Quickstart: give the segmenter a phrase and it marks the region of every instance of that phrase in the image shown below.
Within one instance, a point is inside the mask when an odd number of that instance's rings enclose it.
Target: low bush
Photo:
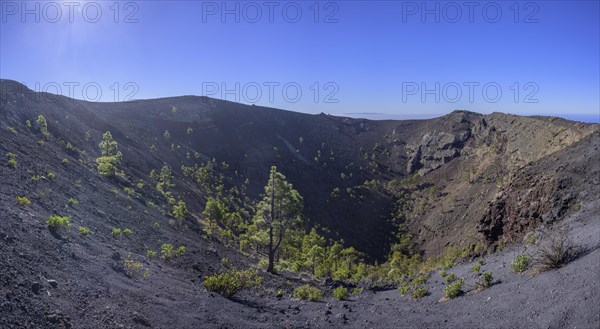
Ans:
[[[86,236],[93,233],[92,232],[89,228],[83,226],[79,226],[79,234],[83,236]]]
[[[163,257],[163,258],[168,259],[172,258],[176,256],[181,256],[185,254],[186,250],[185,246],[180,246],[176,248],[171,244],[162,244],[161,247],[161,253]]]
[[[464,285],[464,281],[462,279],[458,279],[444,288],[444,293],[447,298],[454,298],[460,294],[462,286]]]
[[[9,153],[11,152],[7,153],[8,161],[8,165],[14,168],[16,168],[18,165],[16,159],[16,155],[13,153]]]
[[[407,283],[403,283],[399,285],[398,288],[399,293],[404,296],[405,295],[410,291],[410,287]]]
[[[113,228],[111,232],[111,235],[116,236],[118,236],[122,235],[122,230],[119,228]]]
[[[232,297],[240,291],[246,288],[259,285],[262,279],[254,270],[242,270],[230,269],[229,271],[211,276],[205,278],[203,282],[207,290],[218,293],[228,298]]]
[[[142,275],[143,265],[140,261],[135,261],[132,257],[130,253],[127,258],[123,260],[124,267],[128,275],[133,278],[138,278]],[[145,272],[144,274],[145,278],[147,276]]]
[[[484,272],[480,277],[476,284],[481,289],[486,289],[490,287],[492,283],[493,279],[492,273],[490,272]]]
[[[79,205],[79,201],[73,198],[69,198],[68,200],[68,204],[71,206]]]
[[[424,287],[422,286],[418,286],[412,293],[412,298],[417,299],[417,300],[428,295],[429,294],[428,290]]]
[[[127,236],[131,236],[133,233],[133,231],[131,230],[132,229],[126,228],[122,231],[123,235]]]
[[[323,296],[321,290],[315,287],[311,287],[311,286],[307,284],[298,287],[294,289],[293,294],[294,298],[301,300],[316,301],[317,301],[321,300]]]
[[[511,265],[514,271],[518,273],[521,273],[525,271],[529,268],[530,264],[530,257],[525,254],[521,254],[516,256],[513,262],[511,262]]]
[[[447,277],[446,276],[444,280],[446,283],[450,283],[456,280],[456,278],[455,274],[451,272]]]
[[[338,300],[343,300],[347,299],[348,295],[348,289],[342,286],[339,286],[333,290],[333,296]]]
[[[47,178],[52,181],[54,181],[56,179],[56,175],[54,173],[50,172],[47,174]]]
[[[363,288],[359,287],[357,287],[352,290],[352,296],[357,296],[361,294],[363,290]]]
[[[476,264],[472,266],[471,271],[475,273],[479,273],[481,268],[482,267],[478,264]]]
[[[543,243],[537,251],[536,261],[539,265],[539,269],[543,271],[560,268],[564,266],[577,258],[582,251],[578,250],[563,232]]]
[[[416,286],[425,284],[427,282],[428,276],[427,274],[423,274],[423,275],[417,277],[412,281],[412,285]]]
[[[67,229],[71,227],[70,218],[69,216],[64,216],[52,215],[46,222],[46,223],[50,229],[56,230],[61,229]]]
[[[151,259],[155,258],[157,254],[157,252],[153,250],[147,250],[147,252],[146,253],[148,258]]]
[[[18,205],[23,206],[27,206],[31,204],[31,201],[26,197],[21,197],[17,196],[16,199]]]

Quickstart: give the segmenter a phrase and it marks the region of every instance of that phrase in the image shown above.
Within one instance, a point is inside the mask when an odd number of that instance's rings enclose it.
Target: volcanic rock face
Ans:
[[[511,176],[508,184],[504,186],[489,203],[487,211],[480,221],[479,230],[489,242],[497,241],[501,236],[507,241],[514,241],[520,238],[529,230],[541,224],[550,225],[564,217],[568,212],[576,211],[580,203],[593,200],[590,191],[598,191],[599,186],[597,177],[600,173],[600,155],[598,151],[598,136],[597,132],[587,137],[568,148],[515,171]]]

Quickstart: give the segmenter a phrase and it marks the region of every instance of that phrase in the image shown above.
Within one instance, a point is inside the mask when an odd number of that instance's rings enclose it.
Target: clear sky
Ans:
[[[202,95],[310,113],[345,114],[375,118],[418,118],[444,114],[457,108],[486,113],[498,111],[520,114],[556,115],[597,121],[600,114],[600,9],[598,1],[470,2],[357,1],[315,2],[158,1],[120,2],[19,2],[2,0],[0,16],[0,77],[21,81],[32,89],[49,91],[81,99],[107,101],[185,95]]]

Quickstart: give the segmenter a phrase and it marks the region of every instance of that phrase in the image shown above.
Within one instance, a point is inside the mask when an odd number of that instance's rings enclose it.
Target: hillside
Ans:
[[[195,96],[188,96],[117,103],[92,103],[32,91],[13,81],[0,79],[0,247],[0,297],[0,327],[62,327],[66,328],[185,327],[332,327],[344,323],[354,327],[427,327],[445,323],[448,328],[471,322],[473,328],[487,324],[484,319],[505,317],[515,310],[506,303],[527,303],[515,318],[502,322],[508,327],[524,326],[523,320],[537,314],[539,327],[574,326],[588,328],[600,325],[598,276],[599,251],[600,126],[547,117],[524,117],[499,113],[484,115],[460,110],[431,120],[380,121],[298,113]],[[420,257],[444,256],[450,248],[467,250],[471,256],[486,256],[486,264],[502,280],[483,293],[463,296],[474,311],[466,311],[458,300],[438,304],[442,282],[428,282],[432,294],[417,302],[401,298],[397,291],[367,290],[354,301],[304,304],[287,297],[292,288],[306,282],[322,286],[330,299],[331,284],[300,273],[265,274],[263,287],[244,292],[233,302],[203,288],[202,278],[230,267],[258,267],[257,254],[242,255],[235,244],[206,232],[207,220],[203,212],[210,195],[208,187],[198,183],[183,169],[208,164],[241,208],[259,198],[273,165],[282,172],[304,198],[305,229],[316,227],[322,235],[362,252],[367,263],[384,262],[397,240],[406,236]],[[505,269],[523,240],[563,225],[586,249],[586,254],[564,268],[527,279]],[[186,247],[185,255],[169,260],[143,260],[150,276],[145,280],[133,280],[121,266],[126,257],[143,258],[148,249],[157,249],[165,243]],[[186,203],[190,216],[182,221],[172,218],[170,205],[156,188],[150,173],[166,165],[173,169],[173,197]],[[98,145],[109,130],[123,155],[117,179],[98,175],[96,159],[101,156]],[[73,227],[86,226],[93,234],[52,234],[45,222],[52,215],[70,215]],[[573,288],[559,287],[551,299],[536,290],[516,297],[528,285],[548,290],[567,276],[573,279]],[[46,139],[35,121],[40,114],[47,120],[49,135]],[[115,228],[132,229],[133,235],[116,237],[110,233]],[[543,309],[550,303],[569,303],[571,309]],[[493,313],[484,313],[481,304],[493,299]],[[468,260],[453,271],[468,276]],[[25,207],[15,202],[16,197],[27,197],[32,203]],[[286,291],[283,300],[274,298],[280,288]],[[16,166],[8,165],[8,154],[13,154]],[[400,313],[412,314],[402,324]],[[570,313],[543,317],[548,312]]]

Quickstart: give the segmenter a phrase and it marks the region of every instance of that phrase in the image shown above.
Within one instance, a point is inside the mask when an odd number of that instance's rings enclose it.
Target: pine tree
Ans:
[[[257,205],[257,212],[254,218],[254,225],[257,230],[256,234],[264,237],[266,234],[266,239],[259,239],[265,242],[268,252],[268,258],[269,262],[267,270],[269,272],[274,273],[275,256],[280,248],[282,243],[295,228],[301,225],[302,221],[301,213],[303,200],[299,194],[286,179],[284,175],[278,172],[275,166],[272,166],[270,175],[263,198]]]
[[[120,163],[122,156],[121,152],[118,151],[118,147],[117,142],[113,140],[111,133],[108,131],[103,134],[103,140],[99,144],[100,151],[102,156],[96,159],[98,166],[98,170],[101,175],[111,177],[115,175],[117,167]]]

